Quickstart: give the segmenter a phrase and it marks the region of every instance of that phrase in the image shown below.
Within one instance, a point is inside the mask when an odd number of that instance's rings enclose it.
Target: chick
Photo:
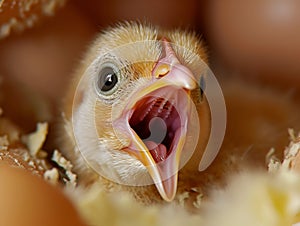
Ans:
[[[79,183],[87,185],[96,181],[101,183],[108,191],[125,190],[130,191],[139,200],[145,203],[160,201],[171,201],[175,198],[179,169],[191,172],[198,172],[198,166],[210,133],[210,113],[207,102],[200,84],[203,85],[207,59],[204,46],[195,34],[179,30],[171,31],[166,31],[147,25],[132,22],[120,24],[114,28],[110,28],[98,36],[92,44],[75,74],[74,80],[64,102],[64,114],[62,151],[73,163],[79,178]]]

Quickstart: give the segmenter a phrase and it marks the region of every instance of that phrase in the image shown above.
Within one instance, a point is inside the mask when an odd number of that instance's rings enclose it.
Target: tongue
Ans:
[[[153,158],[156,163],[162,161],[166,159],[167,155],[167,151],[166,146],[162,144],[158,144],[152,141],[145,141],[145,145],[146,145]]]

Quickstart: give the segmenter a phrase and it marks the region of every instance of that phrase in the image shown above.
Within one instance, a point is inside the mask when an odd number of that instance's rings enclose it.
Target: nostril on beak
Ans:
[[[155,67],[155,72],[154,70],[153,74],[157,79],[160,78],[164,77],[166,75],[170,72],[170,65],[166,64],[167,63],[164,63],[160,64],[156,69]]]

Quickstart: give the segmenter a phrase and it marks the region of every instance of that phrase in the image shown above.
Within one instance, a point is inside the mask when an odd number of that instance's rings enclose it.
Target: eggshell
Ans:
[[[0,165],[0,196],[1,200],[0,205],[0,225],[18,226],[23,225],[21,226],[60,225],[70,225],[74,226],[85,225],[71,203],[58,188],[52,186],[38,177],[31,174],[24,170],[5,165]]]

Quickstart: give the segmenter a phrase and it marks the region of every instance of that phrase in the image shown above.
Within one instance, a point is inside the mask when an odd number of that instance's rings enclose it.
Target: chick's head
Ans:
[[[111,28],[99,35],[92,45],[78,73],[78,80],[74,94],[72,119],[73,129],[77,144],[82,155],[88,165],[101,175],[115,182],[133,186],[142,186],[154,183],[163,199],[171,202],[176,192],[178,171],[189,159],[196,149],[195,155],[200,155],[207,138],[207,133],[209,126],[209,113],[207,113],[207,104],[202,88],[206,66],[206,56],[204,47],[195,34],[179,30],[171,31],[165,31],[158,28],[136,23],[123,23],[115,28]]]

